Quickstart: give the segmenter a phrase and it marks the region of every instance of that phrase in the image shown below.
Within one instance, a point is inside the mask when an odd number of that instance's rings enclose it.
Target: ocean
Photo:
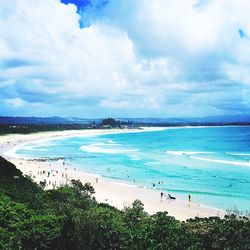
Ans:
[[[250,126],[231,127],[195,127],[167,128],[163,130],[129,133],[123,133],[64,138],[30,143],[18,148],[16,153],[24,157],[55,159],[59,157],[65,158],[66,165],[74,166],[79,170],[100,175],[118,181],[147,188],[153,188],[172,195],[179,199],[187,200],[190,193],[193,202],[213,207],[225,209],[232,209],[236,208],[241,211],[250,210]]]

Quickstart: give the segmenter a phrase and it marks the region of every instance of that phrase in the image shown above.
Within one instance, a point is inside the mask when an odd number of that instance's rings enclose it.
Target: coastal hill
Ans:
[[[121,211],[107,204],[97,203],[94,197],[94,190],[89,183],[82,184],[79,180],[71,180],[69,185],[46,191],[28,177],[24,175],[12,164],[0,156],[0,249],[8,250],[13,249],[95,249],[243,249],[249,249],[250,243],[250,220],[246,217],[238,217],[234,215],[229,215],[222,219],[217,217],[189,219],[185,222],[181,222],[170,216],[165,212],[159,212],[150,216],[144,211],[142,202],[136,200],[131,207],[126,207]]]
[[[172,125],[202,125],[211,124],[209,125],[218,124],[222,125],[227,124],[250,124],[250,116],[231,115],[233,116],[216,116],[189,118],[144,118],[114,118],[121,123],[127,123],[137,125],[151,125],[155,126]],[[108,120],[113,118],[95,118],[91,119],[89,118],[67,117],[56,117],[58,116],[50,117],[24,117],[4,116],[0,116],[0,124],[2,125],[6,124],[10,125],[31,124],[35,125],[60,124],[71,124],[86,125],[97,124],[95,125],[101,124],[104,120]]]
[[[93,129],[127,129],[138,128],[138,125],[134,124],[130,121],[121,121],[117,119],[110,118],[93,120],[89,120],[78,118],[70,118],[50,117],[46,118],[32,117],[0,117],[0,135],[9,134],[17,134],[15,133],[24,134],[33,133],[47,131],[55,131],[70,130]]]
[[[45,131],[71,130],[88,129],[108,129],[117,128],[124,129],[144,127],[160,127],[183,126],[223,126],[236,125],[241,126],[250,125],[250,117],[244,116],[211,117],[199,118],[191,118],[187,119],[183,118],[115,118],[98,118],[92,119],[72,117],[21,117],[4,116],[0,116],[0,134],[20,133],[23,134]]]
[[[181,126],[211,126],[246,125],[250,125],[250,117],[233,116],[221,117],[190,118],[187,119],[183,118],[113,118],[98,118],[92,119],[72,117],[24,117],[0,116],[0,134],[17,133],[31,133],[45,131],[72,130],[85,129],[94,129],[117,128],[123,129],[126,128],[138,128],[143,126],[158,127]]]

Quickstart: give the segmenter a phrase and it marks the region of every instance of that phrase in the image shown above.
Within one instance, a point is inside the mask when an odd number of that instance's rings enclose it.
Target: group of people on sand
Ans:
[[[49,171],[43,171],[45,170],[41,171],[38,171],[38,175],[42,175],[40,176],[45,175],[48,177],[52,176],[50,175],[56,176],[57,173],[58,175],[58,170],[54,170],[53,172],[53,170]]]
[[[54,190],[58,185],[61,185],[64,181],[65,179],[67,184],[68,177],[67,173],[67,169],[65,166],[65,173],[64,171],[60,173],[59,172],[58,170],[52,170],[54,169],[46,170],[40,170],[40,166],[39,169],[37,172],[37,177],[41,177],[38,179],[42,178],[42,181],[41,179],[40,184],[45,185],[43,186],[47,188],[52,186]],[[57,179],[59,173],[60,174],[62,179],[62,181],[58,181],[61,183],[57,183],[58,177]],[[64,167],[65,163],[65,162],[63,162],[62,164]],[[51,164],[48,165],[51,166]],[[74,170],[76,170],[75,167]],[[52,176],[52,180],[51,178]],[[35,179],[35,176],[34,177]]]

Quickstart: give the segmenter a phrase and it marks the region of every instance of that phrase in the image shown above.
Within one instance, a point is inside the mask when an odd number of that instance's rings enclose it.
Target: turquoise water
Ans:
[[[76,165],[78,169],[92,173],[96,173],[109,178],[121,180],[144,187],[152,188],[154,182],[155,188],[174,195],[178,198],[186,199],[190,193],[193,201],[207,205],[225,209],[230,209],[235,206],[241,210],[250,210],[250,127],[205,127],[201,128],[182,128],[168,129],[160,131],[99,135],[95,136],[76,137],[26,144],[15,153],[37,158],[48,158],[65,157],[66,163]]]

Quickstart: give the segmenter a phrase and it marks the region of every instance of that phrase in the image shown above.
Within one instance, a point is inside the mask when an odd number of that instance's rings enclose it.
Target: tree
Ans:
[[[108,119],[103,119],[101,125],[104,126],[119,127],[121,125],[120,121],[116,120],[112,118],[106,118]]]
[[[128,234],[125,225],[124,218],[122,212],[112,207],[104,205],[99,205],[91,208],[91,209],[84,213],[79,212],[76,218],[76,232],[78,232],[78,241],[80,244],[80,249],[124,249],[127,244],[128,240]]]
[[[80,180],[73,180],[75,179],[71,180],[71,184],[75,191],[80,195],[88,196],[91,197],[95,192],[93,186],[89,183],[88,182],[83,185]]]
[[[47,214],[43,215],[34,215],[20,223],[18,230],[18,234],[19,234],[23,249],[58,249],[59,242],[58,242],[61,231],[62,217],[57,216],[52,214]]]
[[[125,216],[125,220],[129,225],[130,223],[131,227],[136,226],[140,220],[141,220],[148,215],[147,214],[144,210],[144,205],[141,201],[137,199],[132,203],[132,207],[126,207],[124,208]]]

